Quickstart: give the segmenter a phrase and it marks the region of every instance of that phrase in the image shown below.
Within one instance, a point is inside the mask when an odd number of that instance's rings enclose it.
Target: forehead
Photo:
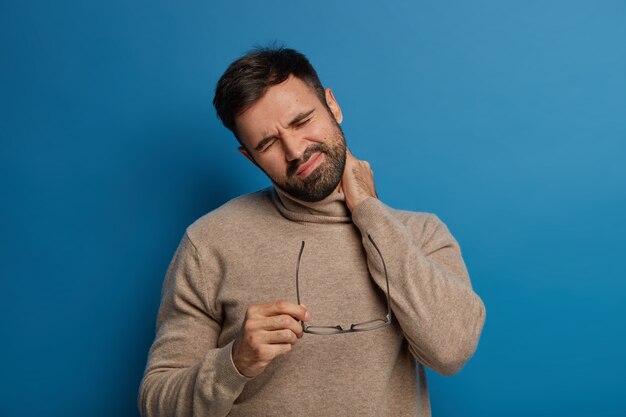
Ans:
[[[278,126],[286,128],[290,121],[298,114],[323,106],[314,90],[303,81],[291,75],[287,80],[269,88],[263,96],[236,118],[237,129],[240,135],[251,140],[259,140],[275,131]]]

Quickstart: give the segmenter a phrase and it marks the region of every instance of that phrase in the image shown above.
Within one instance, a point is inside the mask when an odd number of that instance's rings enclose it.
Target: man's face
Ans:
[[[326,197],[336,189],[341,179],[345,167],[346,153],[345,139],[339,125],[342,119],[341,111],[330,89],[326,89],[326,99],[330,111],[319,99],[313,90],[303,81],[291,75],[285,82],[269,88],[264,96],[256,102],[236,119],[236,126],[239,138],[243,145],[239,150],[261,169],[282,189],[294,197],[306,201],[318,201]]]

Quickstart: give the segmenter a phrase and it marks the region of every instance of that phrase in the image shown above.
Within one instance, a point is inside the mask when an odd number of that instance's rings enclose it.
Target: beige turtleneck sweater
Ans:
[[[140,389],[139,404],[142,416],[430,416],[430,410],[424,365],[446,376],[458,372],[475,351],[485,319],[485,307],[473,290],[457,243],[436,215],[394,210],[373,197],[362,202],[350,214],[341,193],[336,193],[317,203],[303,203],[274,187],[235,199],[199,219],[188,228],[166,274],[157,322],[157,331]],[[296,302],[295,270],[301,241],[307,242],[300,268],[300,297],[313,316],[310,325],[348,325],[386,316],[386,282],[379,256],[366,235],[370,234],[381,251],[388,269],[393,324],[373,331],[333,335],[304,335],[287,355],[275,359],[259,376],[251,379],[240,374],[232,363],[231,348],[249,305],[284,299]]]

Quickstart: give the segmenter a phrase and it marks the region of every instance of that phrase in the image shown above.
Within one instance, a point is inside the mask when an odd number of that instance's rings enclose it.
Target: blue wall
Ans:
[[[626,280],[626,4],[622,1],[482,1],[353,2],[315,1],[300,5],[293,2],[207,2],[123,1],[91,2],[82,0],[54,2],[0,0],[0,106],[1,276],[0,416],[137,416],[135,399],[154,329],[163,275],[187,224],[233,197],[268,185],[266,178],[236,152],[236,143],[215,117],[211,102],[215,82],[228,63],[252,46],[276,40],[306,52],[343,107],[345,135],[354,154],[372,163],[381,200],[396,208],[437,212],[460,242],[475,288],[487,304],[488,318],[477,353],[460,374],[449,379],[429,373],[434,416],[625,416]]]

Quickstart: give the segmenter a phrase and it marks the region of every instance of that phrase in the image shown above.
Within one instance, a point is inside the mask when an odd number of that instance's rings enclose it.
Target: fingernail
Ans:
[[[309,312],[307,311],[305,314],[305,320],[310,320],[311,318],[311,316]]]

